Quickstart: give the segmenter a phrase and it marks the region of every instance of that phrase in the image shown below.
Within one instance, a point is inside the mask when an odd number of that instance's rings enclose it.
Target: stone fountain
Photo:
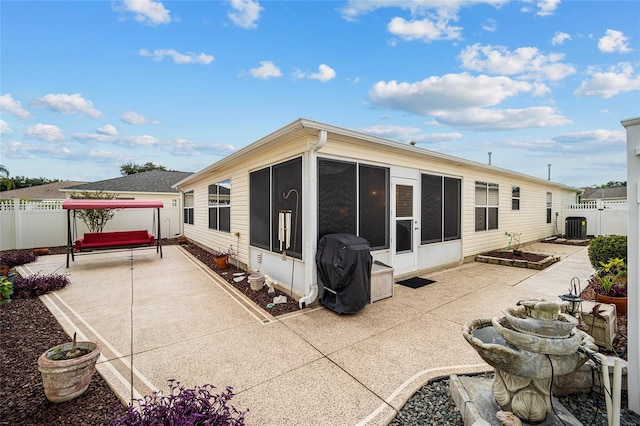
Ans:
[[[548,413],[552,412],[551,391],[553,376],[569,374],[583,365],[588,359],[587,353],[598,351],[593,338],[577,328],[578,322],[575,318],[560,311],[569,304],[563,301],[554,302],[542,300],[524,300],[517,303],[518,307],[503,310],[504,317],[498,318],[472,320],[463,326],[463,335],[484,360],[495,369],[495,375],[490,388],[497,403],[503,410],[511,412],[525,422],[536,423],[544,421]]]

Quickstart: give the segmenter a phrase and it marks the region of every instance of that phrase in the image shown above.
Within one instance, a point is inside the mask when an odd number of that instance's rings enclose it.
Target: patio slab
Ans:
[[[532,297],[554,299],[561,294],[575,273],[583,274],[591,270],[584,247],[559,248],[544,243],[540,249],[563,251],[561,262],[542,272],[477,263],[470,263],[424,275],[437,281],[418,290],[395,285],[394,296],[371,304],[355,315],[339,315],[322,307],[308,308],[297,313],[275,318],[250,308],[220,278],[203,268],[178,246],[165,246],[163,260],[152,251],[138,251],[77,257],[69,269],[64,268],[65,256],[44,256],[28,266],[30,272],[70,274],[71,286],[41,298],[70,335],[77,330],[83,338],[101,341],[105,348],[97,368],[123,401],[138,397],[157,389],[167,389],[167,380],[175,379],[189,386],[211,384],[221,389],[231,385],[237,394],[231,402],[238,409],[250,408],[246,424],[386,425],[412,394],[430,379],[439,376],[483,371],[490,369],[463,339],[461,329],[466,321],[500,315],[502,310],[523,299]]]

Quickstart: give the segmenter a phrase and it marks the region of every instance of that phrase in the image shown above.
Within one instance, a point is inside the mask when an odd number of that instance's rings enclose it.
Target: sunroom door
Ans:
[[[392,241],[394,274],[399,275],[415,271],[417,268],[417,260],[418,246],[420,239],[420,231],[417,213],[419,204],[418,200],[417,181],[412,179],[400,178],[393,178],[394,197],[393,213],[395,222],[392,227]]]

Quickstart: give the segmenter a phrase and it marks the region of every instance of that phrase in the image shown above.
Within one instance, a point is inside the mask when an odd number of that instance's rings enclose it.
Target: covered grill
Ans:
[[[319,241],[316,256],[316,261],[318,272],[318,284],[321,297],[320,301],[325,306],[338,313],[355,313],[364,308],[370,301],[370,292],[372,259],[369,242],[363,238],[350,234],[341,233],[324,235]]]

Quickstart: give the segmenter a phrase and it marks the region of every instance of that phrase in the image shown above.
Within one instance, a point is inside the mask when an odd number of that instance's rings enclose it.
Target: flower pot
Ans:
[[[258,291],[262,289],[264,285],[265,279],[264,275],[262,274],[253,274],[248,277],[248,281],[250,285],[250,288],[254,291]]]
[[[95,365],[101,351],[101,347],[100,343],[95,342],[77,342],[77,348],[89,350],[89,354],[70,359],[53,360],[49,358],[53,353],[62,350],[70,350],[73,345],[72,341],[64,344],[47,350],[38,358],[38,368],[41,373],[45,394],[48,400],[52,402],[63,402],[71,400],[79,396],[85,392],[90,384],[91,378],[95,370]]]
[[[214,260],[218,269],[226,269],[228,266],[228,257],[229,256],[226,255],[222,256],[214,256]]]
[[[596,294],[596,301],[599,303],[610,304],[614,304],[616,307],[616,312],[619,314],[627,314],[627,297],[615,296],[609,296],[598,294]]]

